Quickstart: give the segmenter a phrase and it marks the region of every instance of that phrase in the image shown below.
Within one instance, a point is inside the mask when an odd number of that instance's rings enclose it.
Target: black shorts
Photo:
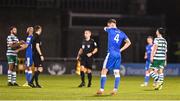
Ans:
[[[39,54],[33,54],[33,57],[34,67],[43,67],[42,62],[42,61]]]
[[[84,57],[81,57],[81,61],[79,62],[81,62],[81,66],[84,66],[85,68],[92,69],[93,58],[91,56],[90,58],[86,56],[82,56]]]

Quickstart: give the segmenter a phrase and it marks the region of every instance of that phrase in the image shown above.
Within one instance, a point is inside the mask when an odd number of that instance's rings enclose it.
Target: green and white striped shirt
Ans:
[[[167,47],[167,43],[166,39],[163,38],[163,37],[159,37],[154,39],[154,45],[155,43],[158,47],[157,46],[157,50],[154,56],[154,60],[166,60]]]
[[[16,43],[20,41],[19,40],[14,34],[10,34],[7,38],[7,51],[6,55],[9,56],[10,55],[17,56],[17,53],[15,52],[15,48],[14,50],[11,46],[10,48],[10,44]]]

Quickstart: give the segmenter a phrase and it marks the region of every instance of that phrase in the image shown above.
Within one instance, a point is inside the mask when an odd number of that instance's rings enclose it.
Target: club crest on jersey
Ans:
[[[90,48],[90,45],[87,45],[87,48]]]

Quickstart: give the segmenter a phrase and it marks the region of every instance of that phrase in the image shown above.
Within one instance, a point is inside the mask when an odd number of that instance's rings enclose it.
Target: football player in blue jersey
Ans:
[[[32,67],[33,63],[32,54],[32,46],[33,32],[33,27],[28,27],[27,30],[28,38],[27,36],[26,42],[23,46],[23,47],[18,50],[15,51],[19,52],[18,51],[26,49],[25,61],[26,67],[25,72],[26,80],[27,82],[22,86],[28,86],[28,84],[30,81],[32,77]]]
[[[147,86],[149,81],[150,76],[149,71],[150,73],[149,69],[151,61],[150,60],[151,54],[153,43],[153,37],[152,36],[148,36],[147,39],[146,51],[145,54],[144,59],[146,60],[145,71],[144,83],[140,85],[143,87],[143,86]]]
[[[109,19],[107,23],[107,27],[104,28],[104,29],[108,34],[108,48],[107,55],[104,61],[103,66],[101,73],[100,88],[97,92],[98,95],[102,95],[104,91],[106,79],[107,72],[110,70],[113,70],[115,78],[114,84],[114,88],[112,92],[111,91],[111,95],[113,95],[117,93],[118,88],[120,81],[120,73],[121,57],[121,52],[127,49],[131,44],[130,40],[129,39],[125,33],[117,28],[116,25],[116,20],[114,19]],[[124,46],[121,47],[121,46],[123,42],[125,42]]]

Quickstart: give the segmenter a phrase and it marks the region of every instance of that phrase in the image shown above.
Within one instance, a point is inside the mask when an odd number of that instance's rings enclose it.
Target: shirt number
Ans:
[[[114,39],[116,42],[117,44],[119,41],[119,34],[117,34],[114,38]]]

